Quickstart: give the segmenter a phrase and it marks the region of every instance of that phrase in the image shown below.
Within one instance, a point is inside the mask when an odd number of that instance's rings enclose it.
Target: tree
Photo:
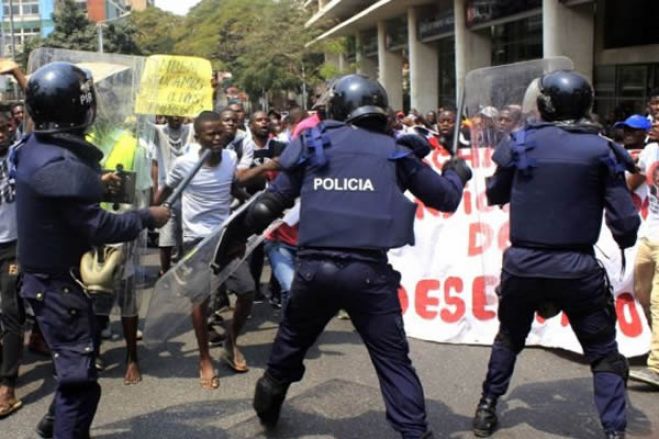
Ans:
[[[138,30],[132,22],[126,21],[118,21],[113,23],[108,23],[104,32],[104,51],[110,53],[117,53],[133,55],[140,55],[144,53],[136,41]]]
[[[89,21],[84,10],[78,7],[73,0],[63,0],[53,15],[54,26],[54,30],[43,42],[44,46],[77,50],[87,50],[92,51],[97,49],[97,42],[95,28],[93,24]]]
[[[183,36],[175,45],[175,52],[203,57],[211,60],[215,67],[232,72],[238,86],[253,96],[260,96],[264,91],[301,90],[303,83],[310,88],[324,79],[321,73],[322,57],[323,45],[317,44],[310,48],[305,45],[319,34],[317,28],[307,28],[303,26],[311,14],[302,7],[302,0],[291,0],[202,0],[186,17],[184,28],[195,30]]]
[[[137,30],[134,39],[141,52],[146,55],[159,54],[170,54],[174,53],[174,46],[182,37],[184,28],[183,24],[185,19],[172,13],[164,11],[154,6],[149,6],[144,11],[134,12],[129,16],[127,20]]]

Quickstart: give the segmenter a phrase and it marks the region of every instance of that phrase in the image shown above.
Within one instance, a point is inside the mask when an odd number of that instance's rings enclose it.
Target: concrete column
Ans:
[[[338,67],[341,73],[343,73],[347,71],[348,67],[348,63],[346,59],[345,55],[342,51],[338,56]]]
[[[384,87],[388,94],[390,107],[397,111],[403,109],[403,101],[402,84],[403,80],[402,67],[402,54],[389,51],[386,47],[386,24],[383,20],[378,23],[378,63],[379,81]]]
[[[491,39],[488,31],[471,31],[466,26],[466,21],[465,0],[454,0],[455,28],[455,35],[456,87],[458,95],[463,89],[465,76],[470,70],[491,65]]]
[[[417,24],[419,16],[419,10],[416,8],[408,8],[408,35],[410,78],[410,100],[411,108],[417,109],[423,114],[436,108],[438,103],[438,52],[436,47],[420,42],[417,37]]]
[[[594,39],[595,15],[592,3],[588,3],[569,7],[563,4],[558,0],[543,0],[542,12],[543,18],[543,57],[560,56],[566,56],[573,60],[575,70],[583,74],[592,82],[593,74],[594,50]]]
[[[362,47],[363,47],[362,42],[361,33],[357,32],[355,36],[356,40],[357,51],[356,55],[357,73],[361,74],[373,79],[377,79],[377,63],[375,59],[371,58],[365,56]]]

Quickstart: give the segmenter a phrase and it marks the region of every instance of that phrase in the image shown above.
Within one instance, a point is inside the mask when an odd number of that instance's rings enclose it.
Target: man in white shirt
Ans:
[[[204,111],[195,120],[196,139],[201,149],[192,148],[184,155],[176,159],[164,186],[156,196],[156,204],[160,203],[184,178],[199,160],[199,155],[206,149],[212,149],[213,152],[183,192],[182,205],[183,247],[187,251],[193,249],[200,241],[214,231],[230,214],[237,160],[235,152],[223,148],[231,139],[231,133],[225,130],[220,115],[214,112]],[[238,269],[226,282],[226,288],[236,294],[236,301],[232,320],[226,322],[227,335],[222,356],[232,369],[237,372],[246,372],[248,368],[245,360],[237,345],[237,338],[251,311],[255,286],[246,264],[241,264]],[[219,379],[215,374],[208,346],[208,333],[206,322],[208,300],[193,307],[192,318],[200,353],[200,381],[202,388],[215,389],[219,387]]]
[[[638,248],[634,270],[634,291],[637,299],[644,309],[652,328],[651,345],[646,368],[630,370],[630,378],[659,387],[659,274],[657,274],[657,266],[659,262],[659,144],[655,141],[646,145],[639,155],[638,166],[642,172],[638,174],[633,174],[628,177],[628,185],[632,192],[644,183],[648,185],[648,211],[647,216],[638,233]],[[642,116],[636,115],[629,118],[622,124],[626,134],[631,128],[628,121],[633,118],[636,123],[636,130],[643,131],[637,136],[642,140],[650,129],[650,122]]]

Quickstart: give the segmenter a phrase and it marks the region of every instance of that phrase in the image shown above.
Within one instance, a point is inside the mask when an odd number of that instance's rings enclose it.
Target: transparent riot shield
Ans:
[[[99,148],[104,155],[100,165],[107,171],[117,172],[120,178],[119,188],[108,198],[103,200],[101,206],[109,212],[119,213],[136,208],[148,207],[151,195],[150,160],[150,143],[153,137],[154,125],[148,117],[135,115],[134,109],[145,61],[144,57],[49,48],[40,48],[31,52],[28,64],[29,73],[50,62],[63,61],[72,63],[91,72],[94,82],[97,101],[97,116],[87,135],[87,140]],[[140,305],[139,288],[145,285],[145,272],[142,261],[146,253],[146,231],[133,241],[109,246],[101,246],[86,254],[81,262],[81,278],[95,298],[95,311],[103,316],[109,314],[116,304],[121,310],[122,316],[129,317],[137,316]]]
[[[260,193],[260,191],[238,208],[211,234],[205,238],[157,281],[147,311],[144,334],[144,339],[146,346],[154,349],[174,336],[191,328],[191,313],[192,307],[205,301],[251,253],[280,222],[274,221],[262,234],[251,236],[247,242],[245,252],[241,258],[233,260],[225,269],[218,272],[212,266],[219,245],[226,237],[226,233],[232,223],[243,220],[244,214]]]
[[[508,219],[507,208],[487,207],[485,196],[485,179],[493,174],[495,166],[491,159],[497,144],[510,136],[510,133],[523,127],[526,122],[538,117],[535,103],[538,93],[537,80],[544,74],[559,70],[573,70],[573,65],[570,59],[563,57],[557,57],[477,69],[469,72],[465,78],[464,101],[464,124],[468,126],[471,149],[469,157],[474,174],[474,178],[470,183],[471,192],[476,199],[475,214],[480,230],[469,237],[477,249],[480,244],[485,248],[488,241],[497,241],[486,246],[490,250],[480,253],[482,273],[489,275],[498,275],[501,264],[501,252],[507,244],[508,230]],[[495,284],[491,283],[485,292],[489,302],[495,301],[494,292]]]

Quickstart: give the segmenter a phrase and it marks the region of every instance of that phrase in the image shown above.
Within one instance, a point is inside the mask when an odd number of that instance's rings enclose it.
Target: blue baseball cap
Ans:
[[[648,131],[650,130],[652,125],[650,121],[647,117],[637,114],[635,114],[622,121],[614,124],[614,128],[618,128],[627,127],[634,129]]]

